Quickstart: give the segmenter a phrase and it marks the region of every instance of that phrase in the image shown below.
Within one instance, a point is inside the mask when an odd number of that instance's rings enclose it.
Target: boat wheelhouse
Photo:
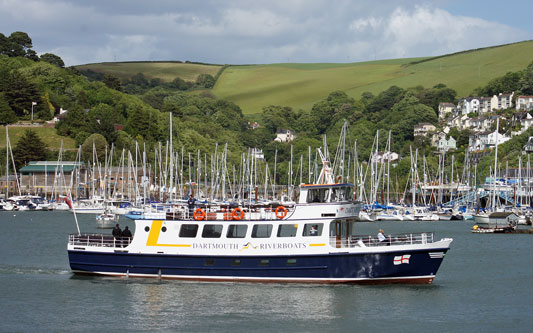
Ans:
[[[435,241],[432,233],[409,233],[389,236],[381,243],[376,237],[356,234],[356,222],[347,219],[294,221],[277,219],[269,221],[226,221],[136,220],[134,238],[115,240],[111,235],[91,234],[70,234],[68,242],[68,252],[71,269],[74,273],[134,277],[144,277],[204,281],[294,282],[304,283],[396,283],[431,284],[453,239],[448,238]]]

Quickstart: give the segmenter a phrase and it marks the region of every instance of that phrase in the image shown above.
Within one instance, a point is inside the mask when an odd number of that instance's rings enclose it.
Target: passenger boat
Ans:
[[[223,281],[319,283],[331,284],[335,283],[386,284],[390,283],[431,284],[453,239],[447,238],[435,241],[432,233],[410,233],[387,236],[386,241],[380,242],[376,237],[355,234],[357,222],[347,219],[326,220],[320,219],[295,221],[291,220],[276,219],[259,221],[235,220],[230,221],[136,220],[134,238],[115,240],[111,235],[93,234],[70,234],[67,246],[70,266],[73,273],[131,277],[144,277],[200,281]]]

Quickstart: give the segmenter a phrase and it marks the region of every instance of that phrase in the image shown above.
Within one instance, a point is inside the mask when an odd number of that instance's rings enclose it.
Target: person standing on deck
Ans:
[[[132,238],[132,234],[127,225],[124,230],[122,232],[121,237],[122,235],[122,240],[126,246],[130,243]]]
[[[122,232],[122,231],[118,223],[117,223],[115,227],[113,229],[112,234],[115,240],[115,242],[116,246],[120,247],[121,246]]]
[[[189,213],[189,218],[192,219],[193,219],[193,214],[195,206],[196,200],[193,196],[194,195],[190,194],[188,201],[187,201]]]

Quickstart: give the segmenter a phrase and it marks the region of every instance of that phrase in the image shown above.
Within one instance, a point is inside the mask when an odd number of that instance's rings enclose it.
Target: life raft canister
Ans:
[[[206,217],[206,213],[203,209],[199,208],[198,208],[194,211],[193,215],[194,219],[198,221],[204,220]]]
[[[282,219],[286,217],[287,215],[287,209],[283,206],[278,206],[275,211],[276,216],[278,219]]]

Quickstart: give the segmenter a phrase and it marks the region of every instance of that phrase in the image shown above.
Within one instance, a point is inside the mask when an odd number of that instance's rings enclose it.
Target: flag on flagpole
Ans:
[[[32,105],[37,105],[37,102],[32,102]]]

